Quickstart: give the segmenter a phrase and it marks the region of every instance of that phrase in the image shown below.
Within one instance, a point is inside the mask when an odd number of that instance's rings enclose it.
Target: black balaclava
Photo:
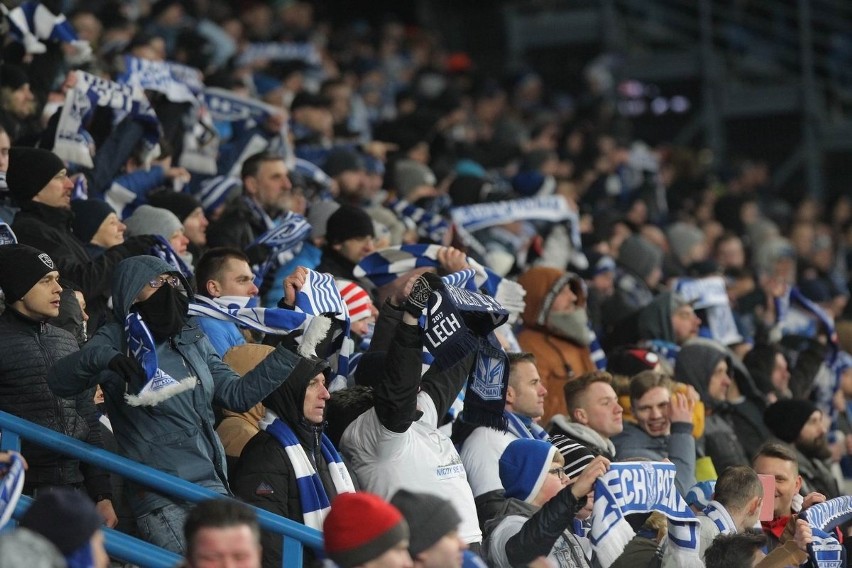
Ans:
[[[155,293],[146,300],[135,304],[133,309],[141,316],[157,342],[161,342],[178,333],[187,322],[189,298],[182,292],[165,282]]]

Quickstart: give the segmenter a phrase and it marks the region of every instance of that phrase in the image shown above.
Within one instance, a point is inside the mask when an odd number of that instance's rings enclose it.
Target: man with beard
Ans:
[[[803,400],[781,400],[767,408],[764,414],[764,421],[774,435],[784,442],[794,446],[802,482],[801,490],[805,494],[816,492],[823,494],[828,500],[841,495],[837,482],[830,469],[829,459],[832,454],[827,442],[827,431],[822,413],[812,402]]]
[[[34,95],[30,88],[30,81],[25,71],[20,67],[5,63],[0,70],[0,125],[8,134],[13,141],[33,136],[39,131],[39,127],[36,112],[37,103]]]
[[[520,276],[518,281],[526,291],[526,305],[523,315],[524,326],[517,338],[522,349],[533,354],[544,388],[551,393],[560,392],[566,383],[584,374],[595,370],[589,347],[591,339],[586,308],[586,296],[582,280],[575,274],[548,267],[534,267]],[[545,426],[554,415],[568,413],[563,397],[552,396],[545,399],[544,410],[540,423]]]

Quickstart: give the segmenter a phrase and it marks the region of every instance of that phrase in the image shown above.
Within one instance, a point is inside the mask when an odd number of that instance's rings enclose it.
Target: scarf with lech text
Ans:
[[[607,472],[595,482],[592,525],[588,535],[598,561],[603,568],[608,568],[622,553],[626,545],[634,536],[634,531],[625,518],[626,514],[658,511],[668,518],[668,547],[680,568],[694,568],[703,567],[703,563],[699,557],[699,524],[694,514],[678,492],[675,485],[676,469],[673,464],[661,462],[637,462],[633,463],[613,463]]]
[[[810,524],[813,535],[813,543],[808,545],[809,563],[810,568],[840,568],[846,566],[846,550],[832,533],[835,528],[852,520],[852,496],[842,496],[812,506],[800,513],[800,517],[806,520]]]
[[[323,522],[330,509],[329,498],[315,466],[308,457],[297,437],[290,427],[267,408],[264,418],[258,424],[259,428],[271,435],[279,442],[285,451],[295,474],[304,524],[319,531],[323,531]],[[321,453],[327,464],[329,473],[337,493],[354,493],[355,489],[350,475],[340,455],[328,437],[323,433],[321,437]]]

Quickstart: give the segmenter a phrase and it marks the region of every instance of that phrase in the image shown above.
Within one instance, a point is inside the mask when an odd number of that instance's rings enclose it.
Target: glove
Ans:
[[[418,277],[414,283],[411,292],[402,307],[407,312],[416,318],[418,318],[426,307],[433,292],[444,289],[444,283],[438,275],[430,272],[427,272]]]
[[[154,235],[136,235],[125,239],[124,245],[116,245],[119,246],[123,246],[133,255],[139,255],[148,254],[151,248],[159,242],[158,238]]]
[[[132,357],[122,354],[118,354],[112,358],[108,364],[108,369],[114,372],[123,378],[128,383],[135,378],[137,378],[142,381],[146,380],[145,371],[139,361]]]

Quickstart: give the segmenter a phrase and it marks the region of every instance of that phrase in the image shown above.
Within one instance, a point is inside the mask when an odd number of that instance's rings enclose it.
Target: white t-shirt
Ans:
[[[513,434],[486,427],[477,427],[465,441],[460,452],[460,456],[465,467],[474,498],[490,491],[504,489],[499,474],[499,460],[507,446],[517,437]]]
[[[393,432],[385,428],[378,419],[375,409],[371,409],[360,416],[346,429],[341,439],[340,451],[346,458],[360,483],[362,489],[389,499],[400,489],[433,494],[448,500],[453,504],[462,520],[459,529],[459,536],[467,543],[481,542],[482,537],[473,496],[462,461],[451,440],[437,429],[437,411],[433,401],[427,393],[422,392],[418,394],[417,407],[424,415],[403,433]]]

